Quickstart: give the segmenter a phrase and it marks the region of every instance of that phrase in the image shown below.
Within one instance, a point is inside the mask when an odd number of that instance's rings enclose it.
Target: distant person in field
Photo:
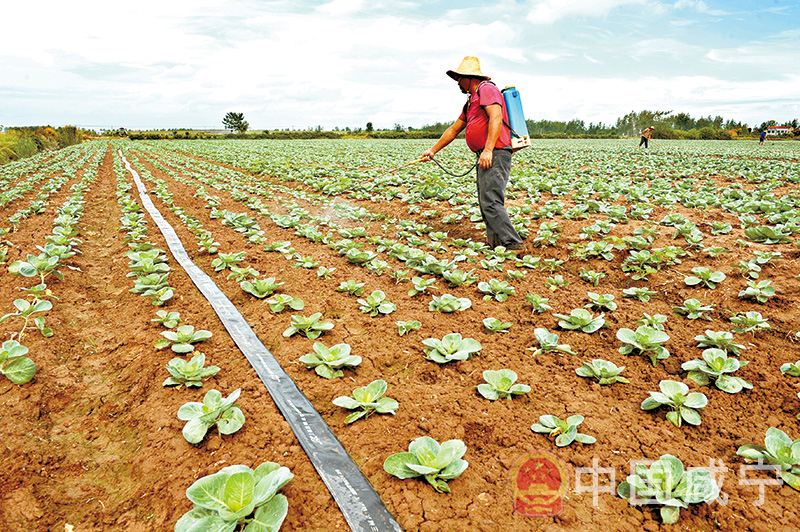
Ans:
[[[762,131],[760,134],[759,139],[759,144],[762,145],[763,145],[766,137],[766,131]]]
[[[643,146],[647,149],[654,130],[653,125],[651,127],[644,129],[641,134],[641,138],[640,143],[638,147],[639,149]]]
[[[509,180],[512,160],[511,138],[504,98],[499,89],[481,72],[479,61],[476,57],[466,56],[456,70],[449,70],[445,73],[457,82],[462,92],[469,95],[459,117],[442,135],[433,147],[423,153],[421,159],[426,162],[454,140],[460,132],[466,128],[465,137],[468,148],[478,155],[477,172],[477,190],[480,209],[486,227],[487,241],[491,249],[501,245],[510,250],[523,250],[524,246],[522,239],[515,229],[504,206],[506,186]]]

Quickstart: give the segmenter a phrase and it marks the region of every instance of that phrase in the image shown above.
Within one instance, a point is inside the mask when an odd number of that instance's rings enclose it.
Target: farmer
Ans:
[[[653,125],[651,127],[644,129],[641,134],[641,138],[640,143],[638,148],[640,149],[643,144],[645,148],[648,148],[648,144],[654,130]]]
[[[522,239],[515,229],[504,206],[506,187],[510,177],[512,155],[510,133],[504,97],[488,76],[482,75],[477,57],[466,56],[456,70],[449,70],[445,73],[457,82],[462,92],[469,95],[460,116],[442,135],[433,147],[423,153],[421,160],[427,161],[454,140],[460,132],[466,128],[465,137],[468,148],[478,155],[477,170],[477,190],[480,209],[486,228],[488,245],[492,248],[503,245],[508,250],[524,250]]]
[[[763,145],[766,137],[766,131],[761,131],[759,138],[759,145]]]

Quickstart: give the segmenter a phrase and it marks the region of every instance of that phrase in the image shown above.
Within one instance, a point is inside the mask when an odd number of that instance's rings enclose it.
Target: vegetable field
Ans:
[[[275,478],[269,506],[276,527],[285,501],[284,530],[348,530],[343,516],[258,377],[207,302],[169,252],[164,238],[145,211],[124,158],[137,171],[157,209],[174,228],[193,261],[219,286],[338,437],[404,530],[426,531],[653,530],[787,531],[800,529],[800,287],[800,143],[656,142],[643,152],[631,141],[542,141],[516,154],[505,205],[525,242],[524,252],[486,246],[473,174],[455,179],[430,162],[389,171],[417,158],[430,143],[410,141],[93,141],[0,167],[0,423],[2,427],[0,522],[4,530],[170,530],[194,507],[186,488],[228,466],[245,465],[250,479]],[[450,172],[462,174],[475,162],[472,154],[454,145],[436,158]],[[431,468],[423,455],[438,442],[449,459]],[[542,477],[524,466],[552,465]]]

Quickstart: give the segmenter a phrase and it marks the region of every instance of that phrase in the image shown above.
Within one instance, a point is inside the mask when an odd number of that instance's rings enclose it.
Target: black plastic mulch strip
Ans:
[[[215,310],[228,332],[255,370],[293,431],[320,476],[340,508],[350,528],[355,532],[403,531],[399,525],[388,511],[374,489],[314,407],[263,344],[240,313],[209,276],[192,262],[174,230],[153,204],[138,174],[119,151],[120,155],[137,186],[143,205],[160,229],[172,254]]]

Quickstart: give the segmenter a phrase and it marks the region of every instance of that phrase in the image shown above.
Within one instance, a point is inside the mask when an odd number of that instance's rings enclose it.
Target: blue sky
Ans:
[[[227,111],[243,112],[252,129],[362,127],[370,120],[378,129],[398,124],[415,127],[456,118],[464,98],[444,71],[456,68],[465,55],[478,56],[483,70],[500,86],[517,85],[527,118],[611,123],[632,110],[686,111],[694,117],[718,115],[756,125],[772,118],[780,122],[800,117],[800,0],[495,0],[339,0],[314,2],[306,0],[143,0],[127,2],[42,0],[6,5],[0,27],[0,125],[76,125],[93,128],[219,128]]]

